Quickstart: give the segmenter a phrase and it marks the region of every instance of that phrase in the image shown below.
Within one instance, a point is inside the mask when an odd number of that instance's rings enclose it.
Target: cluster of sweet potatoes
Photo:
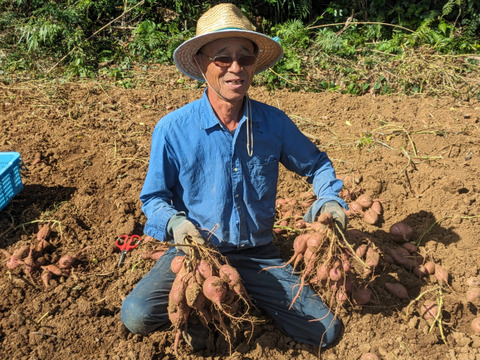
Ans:
[[[174,349],[177,353],[182,332],[188,327],[189,322],[199,321],[208,328],[213,327],[224,335],[227,342],[231,345],[232,333],[240,322],[249,322],[252,326],[254,321],[249,312],[253,305],[245,289],[239,274],[235,268],[231,266],[221,254],[207,245],[200,245],[191,242],[192,251],[185,256],[179,255],[174,258],[171,264],[171,269],[176,275],[169,296],[168,315],[174,329],[175,335]]]
[[[56,277],[69,276],[72,267],[77,258],[76,255],[66,254],[60,257],[56,263],[48,263],[43,255],[52,245],[47,241],[52,231],[51,224],[47,223],[40,227],[36,235],[36,243],[28,245],[22,245],[11,253],[4,249],[0,249],[6,258],[6,267],[12,271],[20,269],[34,284],[33,273],[39,269],[42,271],[40,278],[45,288],[48,288],[52,277]]]

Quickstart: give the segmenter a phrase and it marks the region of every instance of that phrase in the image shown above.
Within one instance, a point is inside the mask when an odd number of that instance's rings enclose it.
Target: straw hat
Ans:
[[[246,38],[257,44],[259,50],[257,63],[255,74],[265,70],[275,64],[283,55],[283,49],[279,43],[273,39],[265,35],[255,31],[255,28],[244,14],[235,5],[228,3],[222,3],[211,8],[200,17],[197,23],[196,36],[186,41],[176,49],[173,56],[176,65],[183,73],[199,81],[203,81],[204,79],[193,58],[201,47],[212,41],[223,38],[232,37],[239,37]]]

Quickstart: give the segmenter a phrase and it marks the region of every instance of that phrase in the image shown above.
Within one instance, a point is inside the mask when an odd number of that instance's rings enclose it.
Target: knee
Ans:
[[[128,296],[122,303],[121,312],[121,319],[122,323],[126,326],[128,330],[135,334],[147,335],[146,326],[145,326],[147,315],[145,307],[137,301]]]
[[[159,318],[155,319],[155,315],[154,310],[150,304],[142,299],[135,298],[130,296],[123,301],[121,309],[121,320],[128,330],[135,334],[146,335],[163,325]]]

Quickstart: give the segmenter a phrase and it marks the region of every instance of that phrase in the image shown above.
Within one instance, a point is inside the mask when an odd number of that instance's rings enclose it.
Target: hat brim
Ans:
[[[258,32],[239,29],[225,29],[193,37],[181,44],[175,51],[173,56],[176,66],[186,75],[192,78],[200,81],[204,81],[203,75],[198,68],[193,58],[197,53],[200,48],[214,40],[230,37],[239,37],[246,38],[257,44],[259,51],[255,73],[256,74],[261,72],[272,66],[283,57],[283,48],[278,42],[267,36]]]

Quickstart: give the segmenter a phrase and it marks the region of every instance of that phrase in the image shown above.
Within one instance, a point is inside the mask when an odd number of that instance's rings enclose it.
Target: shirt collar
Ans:
[[[208,99],[207,92],[206,88],[201,99],[200,98],[201,102],[200,121],[202,129],[207,129],[212,128],[217,125],[220,125],[220,121],[215,114],[213,109]],[[247,102],[244,102],[244,106],[243,115],[239,122],[239,127],[246,119],[246,113],[247,111],[246,106]],[[251,121],[255,122],[259,121],[258,117],[251,116]],[[254,100],[250,99],[252,109],[253,111],[253,101]]]

